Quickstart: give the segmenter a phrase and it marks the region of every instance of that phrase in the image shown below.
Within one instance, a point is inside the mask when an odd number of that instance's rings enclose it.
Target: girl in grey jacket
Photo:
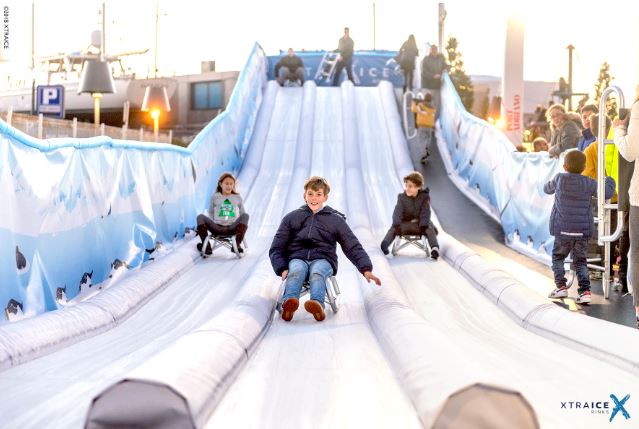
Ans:
[[[249,216],[244,209],[242,197],[235,189],[236,183],[236,178],[230,173],[226,172],[221,175],[217,184],[216,190],[213,194],[209,205],[208,216],[204,213],[197,216],[197,232],[203,242],[197,245],[199,251],[209,231],[213,236],[236,236],[237,247],[239,252],[243,252],[241,244],[248,228],[248,224]],[[209,243],[205,253],[211,254],[211,248]]]

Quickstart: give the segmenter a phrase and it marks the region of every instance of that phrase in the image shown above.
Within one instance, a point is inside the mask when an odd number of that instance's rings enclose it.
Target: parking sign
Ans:
[[[52,86],[39,85],[37,88],[37,114],[41,113],[46,116],[56,117],[61,119],[64,118],[64,87],[61,85],[50,85]]]

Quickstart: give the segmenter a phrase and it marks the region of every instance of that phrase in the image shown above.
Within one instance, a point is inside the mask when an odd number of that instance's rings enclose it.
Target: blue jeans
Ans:
[[[304,281],[308,278],[310,285],[310,295],[311,299],[319,302],[324,307],[327,278],[333,274],[333,270],[329,262],[324,259],[319,259],[311,261],[307,261],[299,259],[292,259],[289,263],[288,267],[289,271],[287,276],[284,294],[282,301],[283,302],[290,298],[299,298]]]
[[[577,292],[582,293],[590,290],[590,282],[588,274],[587,261],[587,256],[588,240],[582,239],[578,240],[555,237],[552,255],[552,267],[554,275],[554,280],[557,287],[561,287],[566,285],[567,281],[565,277],[564,260],[572,251],[572,257],[578,281],[579,288]]]

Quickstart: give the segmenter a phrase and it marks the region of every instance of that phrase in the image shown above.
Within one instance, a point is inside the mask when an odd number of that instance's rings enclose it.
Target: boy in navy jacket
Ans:
[[[373,280],[378,286],[382,283],[372,272],[372,263],[369,257],[347,224],[344,215],[328,206],[324,206],[331,188],[323,177],[313,176],[304,183],[304,199],[307,204],[285,215],[276,233],[270,248],[269,255],[275,273],[286,281],[282,307],[282,319],[289,322],[299,306],[299,298],[304,280],[308,277],[310,285],[310,299],[304,305],[305,309],[314,316],[317,322],[325,319],[324,304],[326,281],[328,277],[337,273],[338,262],[335,243],[339,243],[344,253],[369,282]]]
[[[380,246],[383,253],[387,255],[389,252],[388,248],[396,236],[407,235],[419,235],[426,236],[429,245],[431,249],[431,258],[437,260],[439,256],[439,248],[436,229],[430,219],[431,215],[429,189],[422,189],[424,182],[423,175],[416,170],[404,177],[404,184],[405,192],[398,195],[398,199],[392,217],[392,225],[385,236]]]
[[[544,193],[549,194],[555,194],[555,200],[552,210],[549,224],[550,234],[555,237],[552,255],[552,266],[556,288],[548,297],[553,298],[562,298],[567,297],[568,293],[567,281],[565,277],[564,260],[572,252],[573,261],[579,284],[577,303],[582,304],[587,304],[591,302],[590,283],[587,266],[587,249],[594,225],[591,203],[592,197],[597,195],[597,181],[581,174],[585,168],[586,156],[578,150],[572,150],[566,153],[564,160],[564,167],[565,173],[559,173],[550,181],[544,185]],[[605,190],[605,199],[609,199],[613,196],[615,189],[615,181],[610,177],[606,177]]]

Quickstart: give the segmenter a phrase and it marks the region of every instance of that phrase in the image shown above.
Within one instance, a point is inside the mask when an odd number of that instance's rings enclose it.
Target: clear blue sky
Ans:
[[[607,60],[618,83],[631,99],[639,79],[639,7],[636,3],[611,0],[604,2],[585,1],[577,2],[540,0],[523,2],[503,1],[470,2],[457,0],[447,2],[446,35],[457,37],[469,74],[502,75],[506,10],[516,3],[522,8],[525,16],[525,79],[555,81],[567,72],[567,44],[575,45],[574,70],[575,90],[591,91],[596,80],[600,64]],[[269,54],[288,48],[322,49],[335,47],[345,25],[349,26],[357,49],[373,48],[373,2],[361,0],[329,0],[309,2],[301,0],[231,1],[160,0],[158,67],[162,75],[198,73],[201,60],[216,60],[218,70],[236,70],[241,68],[253,42],[258,41]],[[60,0],[52,1],[36,0],[36,56],[85,48],[89,44],[91,31],[97,28],[100,1]],[[437,2],[420,0],[376,0],[376,48],[398,49],[409,33],[414,33],[423,52],[426,42],[437,41]],[[107,52],[152,48],[150,54],[131,63],[142,75],[152,69],[154,40],[155,2],[136,0],[107,0]],[[11,62],[0,67],[2,74],[19,72],[28,66],[30,51],[30,2],[22,0],[0,0],[11,7]],[[605,20],[609,28],[604,39],[595,30],[601,24],[597,17],[619,15],[613,27],[612,20]]]

